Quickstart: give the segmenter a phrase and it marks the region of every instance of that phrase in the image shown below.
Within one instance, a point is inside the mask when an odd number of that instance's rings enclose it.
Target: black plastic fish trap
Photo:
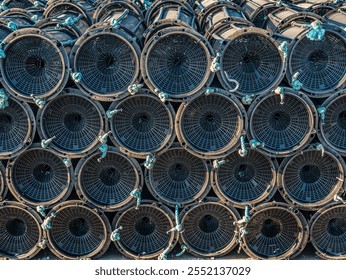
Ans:
[[[229,201],[234,205],[243,208],[246,204],[254,205],[268,200],[272,198],[276,191],[276,174],[278,166],[276,161],[262,154],[255,150],[248,150],[248,154],[244,157],[241,157],[237,150],[225,158],[226,163],[213,171],[213,186],[216,193],[221,199],[225,199]]]
[[[78,185],[77,193],[78,193],[81,199],[85,199],[89,201],[93,204],[107,211],[113,211],[131,203],[134,199],[130,195],[131,191],[143,185],[143,176],[142,171],[139,165],[135,160],[125,156],[116,151],[114,148],[109,148],[107,155],[99,162],[100,154],[96,153],[88,157],[81,160],[76,169],[75,175]]]
[[[234,88],[234,85],[227,79],[226,74],[230,79],[234,79],[239,82],[239,89],[236,91],[241,95],[248,95],[261,93],[270,90],[282,80],[284,67],[283,58],[278,48],[268,35],[263,33],[263,32],[250,31],[234,38],[230,38],[226,45],[223,49],[222,56],[220,61],[221,65],[221,72],[218,76],[222,77],[221,82],[227,86],[227,88]]]
[[[184,232],[181,232],[182,242],[187,245],[191,253],[198,256],[221,256],[231,251],[236,244],[235,232],[236,226],[232,224],[239,219],[239,214],[233,207],[220,203],[220,202],[208,200],[202,203],[186,207],[181,214],[182,218],[181,222],[183,226]]]
[[[246,117],[244,108],[240,102],[225,91],[215,88],[216,92],[209,95],[202,95],[188,102],[181,105],[178,111],[175,124],[177,134],[180,144],[196,156],[204,158],[217,158],[228,154],[234,150],[239,143],[239,139],[246,124]]]
[[[201,199],[210,191],[209,181],[208,164],[203,160],[195,157],[182,148],[177,146],[175,146],[158,156],[154,164],[154,168],[146,172],[146,184],[149,189],[155,198],[170,206],[173,206],[177,204],[181,206]]]
[[[136,44],[132,44],[129,35],[119,31],[116,33],[111,32],[91,33],[90,36],[83,37],[77,42],[73,51],[75,53],[74,58],[74,71],[82,73],[82,79],[79,85],[83,90],[94,95],[100,99],[110,98],[108,101],[113,99],[119,95],[127,92],[129,86],[138,82],[139,70],[139,61],[140,51]]]
[[[341,154],[345,156],[346,154],[346,96],[343,91],[335,94],[331,96],[324,102],[322,106],[326,108],[325,116],[325,120],[320,120],[319,127],[319,139],[334,149]]]
[[[11,158],[15,157],[31,145],[36,129],[36,124],[33,112],[27,103],[17,100],[11,96],[8,101],[9,106],[5,108],[0,110],[0,158],[4,159]]]
[[[341,31],[340,32],[327,28],[322,39],[318,41],[314,40],[311,40],[305,36],[300,37],[292,48],[288,61],[288,66],[289,72],[292,76],[296,71],[300,73],[298,77],[299,81],[303,84],[302,89],[321,97],[340,87],[346,80],[346,40]]]
[[[68,78],[68,74],[67,70],[69,66],[69,62],[65,51],[61,44],[55,42],[54,38],[47,33],[41,30],[33,28],[26,28],[11,33],[3,42],[5,45],[4,50],[6,54],[6,58],[2,59],[0,66],[5,88],[17,97],[32,101],[30,96],[33,95],[36,97],[45,98],[58,94],[66,84]]]
[[[48,232],[49,245],[52,252],[62,259],[76,259],[84,257],[89,258],[93,257],[96,258],[102,255],[108,247],[110,243],[109,235],[110,233],[110,226],[108,220],[102,212],[93,210],[79,201],[70,200],[57,206],[53,209],[56,213],[56,217],[52,219],[52,228]]]
[[[246,253],[253,258],[262,259],[286,259],[298,255],[304,248],[307,242],[308,236],[308,230],[307,223],[303,215],[298,211],[286,204],[272,202],[264,204],[253,210],[250,220],[246,227],[248,233],[244,235],[244,242],[242,245]]]
[[[72,190],[70,169],[66,167],[62,159],[54,153],[48,150],[39,147],[36,144],[35,147],[23,152],[19,156],[12,160],[10,160],[7,166],[7,180],[10,190],[17,199],[23,203],[32,206],[42,205],[49,206],[66,199]]]
[[[321,209],[315,213],[310,222],[310,228],[311,242],[317,251],[317,254],[321,257],[327,259],[345,259],[346,255],[346,221],[345,217],[346,213],[346,209],[345,206],[337,203],[333,203]]]
[[[41,241],[42,235],[42,231],[40,226],[41,218],[31,209],[24,206],[17,202],[6,201],[0,204],[0,238],[2,241],[0,244],[0,257],[12,259],[29,259],[35,256],[41,249],[36,245]]]
[[[141,58],[141,70],[145,82],[153,92],[157,88],[157,93],[162,92],[167,94],[169,99],[178,101],[200,93],[205,90],[212,80],[213,74],[210,69],[212,52],[211,47],[207,41],[199,34],[191,29],[180,27],[173,27],[164,29],[158,33],[148,41],[143,50]]]
[[[77,90],[65,90],[66,92],[48,103],[37,115],[37,121],[39,124],[39,133],[42,139],[47,139],[56,137],[50,145],[56,151],[63,155],[68,155],[72,157],[77,157],[97,149],[98,137],[103,129],[105,124],[104,119],[104,111],[101,105],[96,101],[94,101],[83,95]]]
[[[321,151],[311,147],[303,152],[292,157],[284,159],[280,167],[280,174],[278,178],[279,189],[283,196],[289,203],[293,203],[304,209],[314,210],[332,201],[335,194],[337,194],[341,189],[343,185],[345,166],[341,156],[334,152],[325,151],[323,155]]]
[[[133,207],[117,214],[114,219],[113,224],[115,228],[122,226],[121,236],[120,240],[115,243],[118,250],[127,257],[134,259],[151,259],[158,256],[168,247],[171,242],[174,247],[177,241],[176,233],[172,232],[167,235],[167,231],[174,227],[173,220],[173,213],[166,207],[151,201],[144,201],[137,210]]]
[[[248,111],[249,117],[249,139],[254,139],[264,144],[261,150],[271,155],[280,157],[292,154],[306,146],[311,141],[314,136],[316,119],[317,113],[312,101],[302,94],[296,94],[287,88],[283,88],[284,94],[283,101],[280,96],[271,92],[266,95],[261,96],[252,103]]]
[[[110,119],[110,126],[112,133],[111,138],[114,143],[123,152],[132,156],[140,158],[145,158],[148,153],[157,153],[167,149],[172,143],[175,137],[174,124],[175,113],[171,104],[162,102],[154,95],[147,90],[141,90],[136,95],[127,97],[119,102],[112,104],[109,110],[121,110]]]

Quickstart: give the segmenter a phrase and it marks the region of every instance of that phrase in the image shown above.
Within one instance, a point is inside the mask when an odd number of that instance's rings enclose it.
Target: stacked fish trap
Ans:
[[[50,252],[60,259],[96,259],[106,253],[113,257],[117,252],[130,259],[178,259],[186,252],[202,258],[226,257],[242,250],[252,259],[285,259],[297,257],[308,246],[313,246],[318,256],[327,259],[346,259],[345,174],[346,136],[346,7],[343,1],[331,0],[272,1],[268,0],[205,0],[201,1],[169,0],[144,1],[114,0],[101,1],[63,0],[54,1],[6,0],[0,3],[0,160],[0,257],[7,259],[41,258]]]

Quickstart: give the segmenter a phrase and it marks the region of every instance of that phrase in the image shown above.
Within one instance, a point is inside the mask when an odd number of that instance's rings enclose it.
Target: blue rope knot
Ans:
[[[8,101],[9,97],[6,93],[4,89],[0,89],[0,109],[4,109],[9,106],[9,102]]]

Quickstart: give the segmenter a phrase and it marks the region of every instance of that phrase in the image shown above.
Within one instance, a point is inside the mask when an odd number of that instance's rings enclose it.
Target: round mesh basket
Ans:
[[[111,139],[116,146],[124,153],[137,158],[145,158],[148,153],[153,153],[158,154],[168,149],[175,137],[174,126],[175,113],[171,104],[167,102],[163,103],[154,95],[147,90],[141,90],[136,95],[127,97],[119,102],[114,103],[110,106],[109,111],[116,110],[121,110],[110,119],[110,127],[112,132]]]
[[[287,77],[290,83],[291,82],[293,73],[300,72],[298,79],[302,84],[302,89],[314,97],[325,97],[330,95],[331,91],[335,90],[341,87],[346,80],[346,40],[341,30],[335,27],[324,25],[325,33],[321,41],[313,41],[309,39],[304,35],[298,38],[292,48],[289,56]]]
[[[184,230],[181,234],[181,242],[189,247],[189,252],[197,256],[208,257],[221,256],[230,252],[236,245],[235,227],[234,222],[240,219],[240,217],[236,209],[229,205],[221,203],[216,199],[209,198],[204,202],[184,208],[181,214],[182,217],[181,222]]]
[[[40,225],[42,221],[38,214],[34,212],[31,208],[25,206],[17,202],[9,201],[5,201],[0,204],[0,258],[17,259],[29,259],[35,256],[41,249],[37,244],[42,240],[42,231]]]
[[[294,204],[303,209],[314,210],[332,201],[334,196],[340,191],[343,185],[345,165],[341,156],[334,152],[317,150],[316,147],[311,146],[310,148],[290,158],[286,158],[281,164],[278,179],[279,190],[284,198],[289,203]]]
[[[130,195],[131,191],[142,186],[143,186],[143,175],[140,165],[133,159],[120,154],[115,148],[109,148],[106,157],[99,162],[98,159],[100,156],[98,152],[86,158],[81,159],[78,165],[75,172],[76,181],[78,182],[77,188],[77,192],[80,198],[89,202],[106,211],[114,211],[135,201]]]
[[[178,145],[174,145],[173,147],[156,158],[156,161],[153,168],[148,171],[146,169],[146,185],[154,197],[158,200],[170,206],[173,206],[177,204],[182,207],[183,206],[202,199],[206,196],[210,189],[209,180],[209,168],[207,163],[203,160],[192,155]]]
[[[30,146],[35,134],[36,128],[36,124],[34,115],[29,105],[25,102],[15,99],[17,98],[9,97],[8,102],[9,106],[5,108],[0,110],[0,159],[5,159],[12,158],[18,155]]]
[[[217,72],[219,80],[225,89],[229,90],[234,88],[234,83],[228,79],[234,79],[239,82],[239,87],[236,93],[241,96],[248,95],[255,95],[267,92],[276,86],[282,81],[286,67],[283,55],[279,50],[277,45],[267,32],[261,29],[255,28],[242,28],[227,39],[220,49],[221,56],[220,61],[221,70]]]
[[[0,164],[0,202],[6,198],[7,192],[7,188],[5,180],[5,168],[1,162]]]
[[[230,153],[238,146],[240,137],[244,128],[247,124],[246,112],[242,105],[232,94],[220,89],[213,89],[216,91],[208,95],[202,95],[197,97],[186,103],[182,103],[178,110],[176,120],[175,126],[178,139],[181,145],[194,155],[203,158],[215,158],[225,156]]]
[[[213,171],[212,174],[213,188],[215,192],[221,200],[226,200],[230,202],[235,206],[241,208],[248,204],[253,205],[270,200],[276,192],[276,174],[278,167],[277,161],[262,154],[255,150],[250,150],[249,148],[248,153],[245,157],[241,157],[237,151],[235,151],[225,158],[226,163]]]
[[[265,95],[258,96],[251,105],[248,111],[249,117],[249,129],[248,138],[264,143],[264,147],[258,148],[263,152],[272,156],[282,157],[295,153],[308,145],[315,135],[316,116],[317,116],[315,107],[310,99],[306,97],[302,92],[294,93],[290,88],[282,88],[284,95],[283,104],[280,96],[271,92]]]
[[[112,30],[110,26],[104,28],[91,30],[83,35],[75,44],[72,50],[71,62],[73,60],[73,72],[82,74],[82,80],[76,84],[79,88],[96,99],[104,101],[109,101],[129,95],[128,87],[141,81],[139,65],[140,49],[139,45],[125,32],[116,29]]]
[[[138,210],[133,207],[121,212],[118,212],[113,221],[113,228],[123,227],[121,234],[121,239],[115,242],[115,244],[120,253],[129,258],[134,259],[150,259],[157,258],[166,249],[171,245],[173,248],[177,242],[177,232],[166,233],[174,226],[173,222],[174,216],[170,209],[156,202],[150,201],[143,201]]]
[[[68,197],[72,190],[73,186],[71,182],[71,168],[66,167],[62,159],[54,153],[48,150],[42,148],[38,145],[34,144],[34,146],[24,152],[14,159],[9,161],[7,165],[7,183],[11,192],[18,201],[33,206],[31,207],[42,205],[49,207],[56,203],[63,201]]]
[[[319,127],[318,136],[321,142],[328,146],[332,148],[344,156],[346,156],[346,96],[345,91],[341,91],[331,96],[323,103],[322,107],[326,108],[325,116],[325,120],[320,120]]]
[[[104,254],[109,246],[110,242],[109,236],[111,231],[111,227],[107,218],[102,211],[90,208],[82,202],[70,200],[54,207],[52,211],[55,211],[56,217],[52,219],[52,228],[47,233],[49,243],[49,247],[52,252],[61,259],[97,258]]]
[[[304,217],[299,211],[284,203],[279,203],[274,202],[263,204],[255,208],[250,212],[251,218],[246,227],[248,232],[244,237],[244,242],[242,246],[245,252],[251,257],[257,259],[284,259],[293,258],[299,254],[305,247],[307,243],[309,235],[309,230],[306,219]]]
[[[31,96],[42,98],[52,97],[58,94],[62,91],[68,80],[69,61],[65,50],[62,45],[47,33],[45,31],[34,28],[26,28],[13,32],[2,41],[6,58],[0,60],[0,65],[1,73],[4,81],[3,85],[8,91],[17,97],[33,102]]]
[[[145,82],[150,89],[158,94],[163,93],[168,95],[167,99],[174,101],[180,101],[191,97],[205,91],[212,81],[214,74],[210,69],[213,52],[211,46],[204,37],[191,29],[180,27],[164,28],[148,41],[142,52],[141,61],[141,71]]]
[[[311,242],[317,251],[317,253],[321,258],[328,259],[346,259],[346,206],[342,204],[337,203],[333,203],[317,211],[311,219],[310,224],[310,238]]]
[[[104,123],[104,111],[101,105],[96,101],[91,100],[82,94],[77,90],[69,89],[65,89],[64,93],[59,96],[45,105],[43,109],[39,111],[37,115],[38,131],[41,139],[49,139],[55,136],[56,137],[49,146],[63,156],[76,157],[80,157],[92,152],[97,149],[98,137],[104,129],[107,130],[107,123]]]

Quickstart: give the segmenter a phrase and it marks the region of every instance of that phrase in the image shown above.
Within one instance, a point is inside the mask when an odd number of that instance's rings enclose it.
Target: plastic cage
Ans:
[[[276,10],[281,8],[282,7],[275,2],[269,2],[265,0],[245,0],[242,4],[242,8],[246,16],[255,26],[260,28],[264,28],[269,14]]]
[[[214,47],[221,54],[220,63],[221,70],[217,72],[218,78],[223,87],[229,90],[234,89],[234,84],[231,79],[235,80],[239,83],[239,87],[236,92],[239,96],[250,95],[256,95],[265,93],[280,84],[283,79],[286,68],[286,64],[283,53],[279,50],[278,46],[267,31],[257,28],[250,27],[245,27],[240,29],[234,28],[233,33],[227,36],[229,31],[226,29],[223,35],[223,44],[218,48],[214,43]]]
[[[106,211],[111,211],[118,210],[126,205],[130,204],[135,201],[130,195],[131,191],[142,186],[143,186],[143,176],[141,168],[137,161],[121,154],[114,148],[109,148],[106,157],[99,162],[100,154],[96,153],[86,158],[81,159],[76,168],[75,175],[77,191],[80,198],[89,202]]]
[[[341,156],[334,152],[328,150],[322,151],[317,149],[316,146],[311,146],[310,148],[290,158],[285,158],[281,164],[278,179],[279,190],[285,200],[289,203],[297,205],[300,208],[308,210],[315,210],[333,201],[333,197],[340,191],[342,190],[344,178],[345,164]]]
[[[207,162],[192,155],[177,144],[156,158],[153,169],[146,170],[146,185],[154,197],[158,200],[170,206],[174,206],[178,204],[180,207],[202,199],[207,195],[210,189],[209,178],[209,166]]]
[[[56,213],[56,217],[51,220],[52,228],[47,233],[49,242],[48,245],[50,249],[55,255],[61,259],[72,259],[91,258],[95,259],[103,255],[109,246],[110,242],[109,235],[110,237],[111,229],[108,219],[102,211],[90,208],[81,201],[71,200],[58,205],[51,210]]]
[[[167,232],[175,226],[173,222],[174,216],[170,209],[160,203],[147,200],[144,200],[137,210],[133,207],[117,213],[112,224],[113,228],[123,227],[120,240],[116,241],[115,244],[120,253],[129,258],[134,259],[151,259],[156,258],[171,246],[170,250],[175,246],[178,240],[178,236],[177,232]]]
[[[87,94],[91,95],[93,98],[104,101],[111,101],[129,95],[128,88],[133,85],[139,83],[140,79],[139,59],[141,52],[140,47],[130,35],[119,29],[113,29],[110,25],[107,27],[102,27],[90,30],[80,37],[73,47],[71,57],[71,61],[73,61],[73,73],[81,73],[82,77],[80,81],[76,83],[79,88]]]
[[[324,259],[346,259],[346,206],[342,204],[338,203],[332,203],[316,212],[310,221],[310,238],[311,242],[317,251],[317,255]]]
[[[224,159],[227,163],[212,171],[212,176],[213,188],[215,192],[221,200],[226,200],[232,203],[235,207],[244,208],[245,205],[255,205],[271,199],[276,191],[276,180],[278,165],[277,161],[262,154],[255,150],[250,150],[247,145],[248,153],[245,157],[241,157],[238,151],[235,151]]]
[[[182,103],[178,109],[175,126],[178,139],[181,145],[194,155],[203,158],[216,158],[228,155],[238,146],[240,137],[244,128],[247,124],[246,111],[238,99],[230,93],[221,89],[215,88],[211,94],[197,97],[186,103]]]
[[[319,127],[318,136],[321,142],[332,148],[344,156],[346,156],[346,91],[341,91],[331,96],[323,103],[322,107],[326,108],[325,116],[325,120],[320,120]]]
[[[7,192],[7,187],[5,179],[5,168],[1,162],[0,165],[0,202],[4,200],[6,198]]]
[[[101,134],[103,130],[107,131],[107,123],[104,122],[105,112],[101,105],[96,101],[91,100],[79,91],[74,89],[65,89],[64,93],[59,96],[45,105],[43,109],[39,110],[37,115],[38,131],[41,139],[49,139],[55,136],[55,138],[49,147],[53,149],[63,156],[74,157],[82,157],[96,150],[99,143],[98,138]]]
[[[305,36],[308,31],[306,31],[296,37],[288,58],[288,65],[287,78],[290,83],[292,80],[292,75],[299,73],[298,79],[302,84],[301,88],[312,96],[317,98],[328,97],[332,91],[342,87],[346,80],[346,33],[339,26],[326,25],[322,25],[325,30],[325,34],[321,40],[311,40]]]
[[[175,113],[171,104],[167,102],[163,103],[157,97],[147,90],[141,89],[136,95],[127,97],[119,102],[113,102],[108,111],[120,110],[114,114],[110,120],[110,126],[112,133],[110,137],[114,144],[124,153],[137,158],[145,158],[148,153],[153,153],[158,154],[168,149],[173,142],[175,137],[174,126]]]
[[[206,90],[211,83],[214,75],[210,68],[214,53],[211,46],[203,36],[189,28],[183,27],[173,27],[164,29],[159,32],[147,42],[142,52],[141,61],[141,70],[144,81],[151,90],[157,94],[165,96],[165,100],[180,101],[185,100],[201,93]]]
[[[159,1],[153,1],[153,3],[148,9],[145,14],[145,22],[148,27],[153,23],[155,19],[159,18],[162,16],[161,11],[167,10],[165,9],[174,7],[182,9],[182,13],[190,12],[190,14],[194,14],[194,10],[188,2],[189,1],[175,0],[161,0]]]
[[[2,4],[6,6],[6,7],[10,9],[11,8],[19,8],[24,9],[29,8],[33,6],[34,6],[34,1],[26,0],[4,0],[6,1],[2,1]]]
[[[190,253],[197,256],[208,257],[219,257],[228,253],[237,245],[235,233],[236,226],[232,223],[240,219],[240,217],[236,209],[230,205],[208,197],[207,199],[200,203],[186,207],[181,213],[182,218],[181,223],[184,230],[181,234],[181,242],[187,246]]]
[[[46,98],[53,97],[61,92],[68,81],[69,75],[68,71],[69,67],[69,61],[65,50],[63,46],[57,42],[54,38],[44,31],[34,28],[24,28],[13,32],[5,38],[3,42],[6,58],[1,59],[0,64],[1,73],[4,81],[3,85],[12,94],[19,98],[23,98],[28,101],[33,102],[31,96],[42,98]]]
[[[36,123],[34,115],[29,105],[25,102],[15,99],[17,98],[9,97],[8,102],[9,106],[5,108],[0,110],[0,159],[7,159],[12,158],[17,156],[31,145],[36,131]]]
[[[280,157],[291,155],[302,149],[308,145],[315,135],[315,127],[317,123],[317,115],[315,106],[310,99],[300,92],[295,92],[288,88],[281,88],[283,93],[283,97],[272,92],[260,96],[254,100],[248,110],[249,120],[249,125],[248,136],[249,140],[254,139],[264,144],[264,147],[257,147],[260,151],[271,156]]]
[[[35,23],[34,19],[33,21],[34,14],[29,11],[29,10],[18,8],[12,8],[3,11],[0,13],[0,17],[1,21],[5,21],[8,25],[9,22],[15,23],[13,24],[17,27],[14,29],[19,29],[23,28],[32,27]]]
[[[250,211],[251,218],[246,227],[248,233],[244,235],[244,242],[242,243],[242,247],[247,254],[252,258],[257,259],[283,259],[294,258],[302,252],[308,242],[309,230],[306,219],[304,217],[299,211],[284,203],[279,203],[273,202],[263,204],[255,208]]]
[[[93,14],[93,23],[101,22],[105,16],[110,14],[117,10],[122,10],[127,9],[139,15],[143,15],[144,8],[143,3],[139,0],[134,1],[126,0],[109,0],[107,1],[101,1],[97,4],[97,8]]]
[[[72,190],[73,186],[71,182],[71,173],[72,167],[66,167],[62,159],[54,153],[35,144],[33,147],[27,150],[14,159],[9,161],[7,165],[7,183],[11,192],[17,200],[32,207],[42,205],[49,207],[59,202],[63,201],[68,197]]]
[[[169,0],[167,1],[157,1],[153,11],[149,11],[153,5],[150,7],[147,13],[148,14],[152,12],[149,19],[150,23],[143,36],[145,37],[145,44],[153,36],[163,29],[175,26],[182,27],[191,28],[197,32],[197,26],[196,17],[194,12],[192,8],[182,2]]]
[[[0,204],[0,258],[13,259],[29,259],[34,257],[41,249],[38,244],[42,239],[42,231],[40,225],[42,221],[39,215],[35,211],[30,208],[25,206],[20,203],[12,201],[5,201]]]

